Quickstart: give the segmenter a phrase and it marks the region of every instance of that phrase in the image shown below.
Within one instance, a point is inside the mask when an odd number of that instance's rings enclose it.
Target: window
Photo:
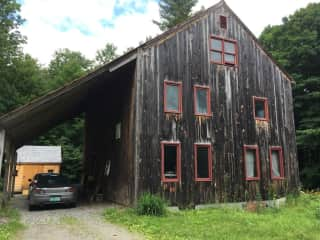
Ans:
[[[220,15],[220,27],[224,29],[227,29],[227,20],[226,16],[224,16]]]
[[[182,83],[180,82],[165,81],[164,84],[164,112],[175,113],[182,113]]]
[[[181,157],[181,146],[179,142],[161,142],[161,176],[162,182],[176,182],[180,181],[180,177]]]
[[[237,50],[236,41],[223,39],[221,38],[215,37],[211,37],[210,40],[210,61],[213,63],[229,65],[233,65],[233,66],[237,65]]]
[[[244,148],[244,158],[245,170],[246,180],[259,180],[260,178],[260,164],[259,157],[258,146],[254,145],[245,145]]]
[[[115,131],[115,139],[118,140],[121,138],[121,122],[119,122],[116,124]]]
[[[272,146],[274,147],[270,147],[270,163],[271,179],[283,179],[284,177],[284,171],[283,160],[283,156],[282,147],[278,146]]]
[[[195,144],[194,147],[195,170],[195,181],[211,181],[212,179],[212,159],[211,144]]]
[[[257,97],[254,96],[253,99],[254,115],[254,119],[258,120],[267,121],[268,121],[269,118],[268,113],[268,103],[267,98]]]
[[[194,107],[195,115],[209,116],[211,115],[210,96],[210,88],[205,86],[201,86],[195,85],[194,88]]]

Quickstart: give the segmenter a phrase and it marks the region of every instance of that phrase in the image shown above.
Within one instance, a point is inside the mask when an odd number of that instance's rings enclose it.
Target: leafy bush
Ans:
[[[161,216],[165,214],[166,209],[166,205],[164,201],[160,197],[153,195],[150,193],[145,193],[139,198],[138,203],[136,209],[136,211],[138,215],[146,215]]]
[[[319,207],[317,208],[316,209],[316,213],[315,214],[317,219],[320,220],[320,207]]]

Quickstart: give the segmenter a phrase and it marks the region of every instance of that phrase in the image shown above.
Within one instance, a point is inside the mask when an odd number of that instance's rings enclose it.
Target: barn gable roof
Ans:
[[[181,23],[123,55],[109,63],[95,69],[82,77],[71,82],[39,98],[0,117],[0,128],[5,129],[8,135],[19,144],[22,144],[26,141],[31,139],[65,119],[71,118],[81,112],[83,106],[83,102],[88,93],[88,89],[92,87],[99,82],[104,81],[111,81],[116,71],[123,71],[132,63],[136,60],[139,49],[143,49],[168,39],[177,33],[184,30],[192,24],[207,16],[214,8],[224,7],[230,12],[250,35],[255,42],[270,59],[283,73],[289,81],[293,81],[287,72],[279,66],[271,56],[259,43],[257,39],[254,35],[223,0],[205,10],[201,11],[197,13],[185,22]]]

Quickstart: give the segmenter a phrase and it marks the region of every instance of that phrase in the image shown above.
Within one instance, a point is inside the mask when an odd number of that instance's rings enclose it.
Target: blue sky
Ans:
[[[62,48],[68,48],[75,51],[79,51],[89,58],[93,59],[97,50],[103,48],[107,42],[115,44],[118,48],[118,54],[122,54],[128,47],[136,47],[140,41],[144,40],[148,36],[154,36],[160,33],[158,27],[152,23],[152,20],[159,20],[159,15],[158,0],[19,0],[21,4],[21,16],[27,20],[21,28],[21,32],[28,38],[28,42],[24,47],[24,51],[36,58],[43,64],[47,64],[50,60],[55,50]],[[282,17],[292,14],[296,10],[305,6],[311,2],[320,2],[320,0],[259,0],[226,0],[227,3],[236,13],[257,37],[266,25],[271,24],[280,24]],[[206,8],[211,6],[218,2],[218,0],[199,0],[193,11],[197,11],[203,6]]]

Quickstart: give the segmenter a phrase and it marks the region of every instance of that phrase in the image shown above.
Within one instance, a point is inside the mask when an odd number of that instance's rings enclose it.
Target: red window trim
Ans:
[[[257,145],[244,145],[243,148],[243,155],[245,171],[245,178],[247,181],[251,181],[260,180],[260,165],[259,150]],[[246,157],[246,153],[247,149],[254,149],[256,153],[256,165],[255,163],[257,175],[256,177],[248,177],[247,174]]]
[[[203,143],[195,143],[194,146],[194,155],[195,173],[195,181],[198,182],[207,182],[212,181],[212,148],[211,144]],[[197,150],[198,146],[205,147],[209,148],[208,149],[208,165],[209,177],[207,178],[202,178],[198,177],[197,168]]]
[[[220,28],[225,29],[227,29],[227,17],[223,15],[220,15]]]
[[[164,82],[164,112],[166,113],[170,113],[181,114],[182,112],[182,82],[178,82],[166,80]],[[178,111],[170,110],[167,109],[166,98],[166,86],[169,85],[178,86],[178,95],[179,93],[178,100]]]
[[[256,120],[265,121],[269,121],[269,113],[268,102],[268,98],[264,97],[261,97],[253,96],[253,111],[254,119]],[[264,101],[264,108],[265,114],[265,118],[256,117],[255,104],[256,106],[256,100]]]
[[[269,149],[269,155],[270,167],[270,171],[271,179],[274,180],[283,180],[284,178],[284,166],[283,155],[283,151],[281,146],[271,146]],[[278,151],[279,153],[279,166],[280,176],[274,176],[272,172],[272,151]]]
[[[229,66],[233,66],[237,67],[238,65],[238,50],[237,41],[232,39],[227,39],[211,35],[209,41],[210,46],[209,44],[210,53],[213,52],[219,52],[221,55],[221,62],[212,61],[210,56],[210,62],[214,64],[217,64]],[[222,42],[222,48],[220,52],[220,50],[216,50],[211,48],[212,47],[211,40],[214,39],[221,40]],[[226,52],[224,48],[224,43],[227,42],[234,43],[235,45],[235,53]],[[228,62],[225,61],[224,56],[225,53],[231,55],[232,55],[235,57],[235,61],[234,63]]]
[[[209,86],[205,86],[195,85],[193,86],[194,90],[194,114],[197,116],[205,116],[209,117],[212,116],[211,107],[211,93],[210,88]],[[196,98],[197,89],[206,89],[207,91],[207,113],[198,113],[196,108],[197,104],[197,96]]]
[[[180,142],[162,141],[161,142],[161,181],[164,182],[180,182],[181,178],[181,144]],[[164,172],[164,147],[167,145],[172,146],[176,146],[177,148],[177,169],[177,177],[172,179],[173,178],[166,178]]]

